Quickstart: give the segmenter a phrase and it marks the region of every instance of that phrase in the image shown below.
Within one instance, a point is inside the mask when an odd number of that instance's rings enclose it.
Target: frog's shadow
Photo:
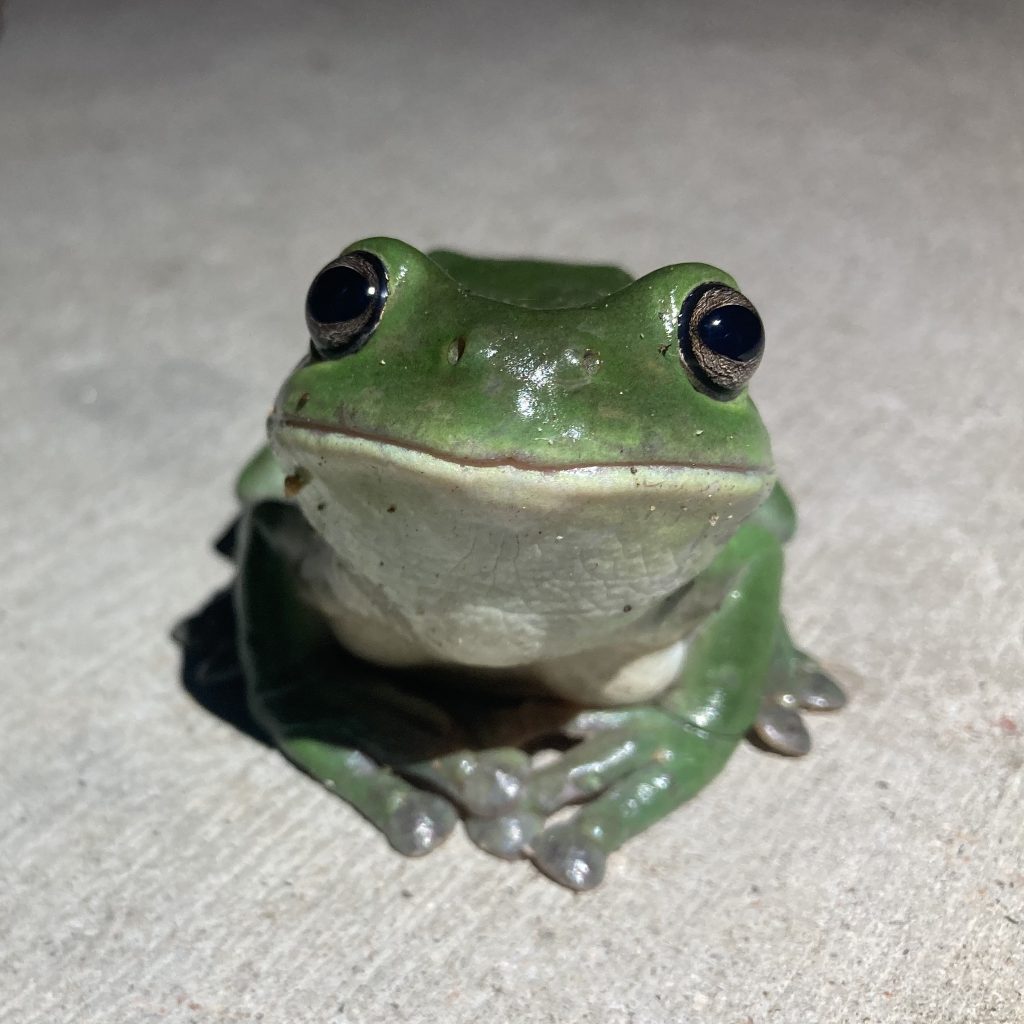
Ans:
[[[237,626],[232,584],[213,594],[201,608],[174,626],[171,636],[181,649],[181,683],[186,692],[204,709],[250,737],[268,746],[272,746],[272,740],[256,721],[249,710],[244,675],[238,655],[236,639]],[[237,521],[228,526],[213,546],[218,553],[230,560],[234,555]]]
[[[252,716],[247,702],[245,681],[236,646],[236,620],[233,596],[233,588],[229,586],[217,592],[197,611],[174,627],[172,637],[181,647],[181,682],[185,690],[204,709],[250,737],[268,746],[272,745],[271,739]]]
[[[274,740],[258,723],[249,709],[245,678],[238,654],[236,635],[237,623],[232,585],[214,593],[200,609],[174,627],[172,637],[181,649],[181,681],[185,690],[204,709],[253,739],[272,748]],[[438,706],[466,723],[495,711],[510,710],[513,716],[512,726],[515,737],[515,709],[529,708],[528,714],[517,720],[540,729],[519,745],[528,753],[566,750],[572,743],[559,733],[559,726],[571,714],[572,707],[556,701],[536,702],[469,697],[464,694],[449,694],[449,699]],[[369,728],[376,724],[390,740],[400,742],[397,749],[386,743],[391,763],[398,764],[417,756],[438,756],[459,749],[457,737],[466,733],[436,734],[427,737],[405,734],[392,705],[392,714],[377,720],[371,711],[365,722]],[[414,696],[417,692],[416,685],[407,685],[403,691]],[[403,734],[409,745],[409,751],[400,750]],[[358,660],[343,653],[349,665]]]

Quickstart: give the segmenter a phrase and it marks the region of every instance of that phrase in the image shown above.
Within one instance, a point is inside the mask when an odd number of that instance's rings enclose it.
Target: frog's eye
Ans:
[[[758,366],[764,350],[764,334],[761,319],[749,300],[736,290],[722,283],[711,283],[699,286],[687,296],[679,317],[678,332],[681,359],[697,385],[713,398],[726,399],[734,397],[750,379]]]
[[[370,253],[360,251],[344,254],[326,265],[312,282],[306,297],[306,318],[314,351],[322,358],[335,358],[355,352],[366,343],[379,321],[387,296],[387,279],[385,270],[379,259]]]

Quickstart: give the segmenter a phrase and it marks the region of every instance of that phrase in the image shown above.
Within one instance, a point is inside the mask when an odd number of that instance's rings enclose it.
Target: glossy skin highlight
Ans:
[[[744,387],[720,393],[680,355],[687,298],[711,286],[745,304],[728,274],[701,263],[666,267],[634,281],[617,268],[476,259],[442,251],[432,258],[395,239],[373,238],[349,246],[356,267],[381,267],[387,296],[351,354],[344,351],[345,331],[331,328],[329,358],[314,350],[284,383],[269,420],[270,446],[244,472],[238,488],[244,503],[236,594],[242,655],[253,712],[288,756],[359,809],[404,853],[433,850],[462,816],[478,846],[504,857],[529,856],[549,877],[578,890],[598,884],[610,852],[704,786],[751,727],[775,750],[801,754],[810,745],[798,709],[838,707],[844,699],[835,684],[791,644],[779,612],[783,542],[793,530],[792,507],[774,478],[767,433]],[[528,752],[556,734],[570,745],[555,761],[536,769]],[[567,823],[548,825],[547,817],[573,802],[584,805]],[[734,322],[760,322],[744,311]]]

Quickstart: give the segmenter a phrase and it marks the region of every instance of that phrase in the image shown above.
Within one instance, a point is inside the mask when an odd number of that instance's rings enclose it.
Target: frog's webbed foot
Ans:
[[[525,856],[536,838],[544,828],[545,818],[556,810],[596,794],[616,776],[616,770],[637,759],[636,745],[626,732],[626,725],[638,725],[651,714],[642,708],[614,711],[585,711],[573,716],[559,726],[557,731],[569,740],[590,741],[572,748],[546,767],[532,771],[525,785],[521,784],[519,798],[495,815],[467,817],[466,831],[477,846],[494,855],[507,859],[517,859]]]
[[[524,804],[524,789],[536,778],[533,753],[553,745],[564,749],[581,734],[572,732],[572,724],[579,716],[574,706],[550,699],[527,699],[495,704],[485,701],[470,712],[475,753],[468,756],[464,751],[451,760],[470,758],[475,761],[480,779],[474,788],[480,795],[468,800],[465,793],[456,797],[456,802],[467,811],[466,830],[477,845],[494,855],[509,859],[522,858],[526,846],[543,825],[542,819]]]
[[[804,721],[804,712],[836,711],[845,706],[847,699],[841,688],[812,658],[793,648],[784,633],[779,641],[774,661],[752,730],[755,740],[772,751],[789,756],[803,756],[811,750],[811,739]]]
[[[516,806],[490,820],[471,818],[466,824],[471,839],[487,851],[508,858],[528,856],[540,870],[554,880],[577,891],[593,888],[603,879],[608,854],[697,792],[720,768],[739,738],[717,737],[680,720],[659,707],[643,706],[605,712],[585,712],[565,726],[565,733],[581,740],[553,762],[535,770],[526,782]],[[583,804],[570,818],[544,826],[549,817],[576,804]]]

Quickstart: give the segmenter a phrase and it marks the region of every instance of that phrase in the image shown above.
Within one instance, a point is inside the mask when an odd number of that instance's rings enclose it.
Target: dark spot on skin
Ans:
[[[303,392],[299,397],[296,404],[296,411],[302,410],[309,400],[310,396],[309,392]]]
[[[638,471],[637,467],[633,466],[629,466],[629,471],[631,475],[637,475]]]
[[[389,513],[393,513],[397,510],[395,505],[391,505],[387,507],[386,511]]]
[[[624,613],[628,613],[632,611],[632,606],[628,604],[623,606],[623,611]]]
[[[284,492],[286,497],[291,498],[295,497],[308,483],[310,478],[306,470],[299,468],[292,473],[286,476],[284,482]]]
[[[318,512],[323,512],[326,508],[326,503],[322,502],[318,503],[316,507]]]

